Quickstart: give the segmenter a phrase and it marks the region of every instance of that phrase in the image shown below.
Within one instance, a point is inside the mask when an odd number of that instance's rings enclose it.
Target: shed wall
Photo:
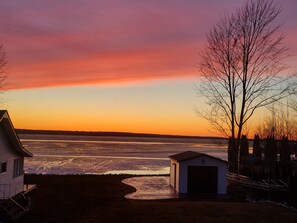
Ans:
[[[179,163],[176,161],[172,159],[170,161],[170,184],[177,192],[179,189]],[[175,164],[175,169],[176,173],[174,175],[174,166]]]
[[[227,164],[218,160],[205,156],[200,156],[202,157],[199,157],[180,162],[178,166],[178,173],[179,179],[178,177],[179,183],[179,187],[175,189],[177,192],[182,193],[187,193],[188,183],[188,166],[217,166],[218,168],[218,189],[217,193],[220,194],[226,194],[227,192],[227,176],[226,178],[227,170]]]

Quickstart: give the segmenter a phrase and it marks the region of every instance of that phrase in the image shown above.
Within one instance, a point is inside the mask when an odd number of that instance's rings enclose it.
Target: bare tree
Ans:
[[[270,0],[257,0],[255,1],[250,1],[243,7],[238,9],[235,13],[220,20],[213,29],[207,36],[207,43],[201,55],[201,75],[202,79],[201,83],[198,87],[199,92],[205,97],[209,110],[203,111],[199,110],[199,114],[204,117],[221,132],[227,136],[238,139],[237,146],[239,142],[243,127],[252,116],[258,108],[266,106],[287,96],[290,92],[290,86],[288,81],[291,77],[279,75],[287,67],[283,64],[283,60],[287,55],[287,49],[283,44],[284,35],[279,33],[280,26],[272,24],[280,12],[280,8]]]
[[[248,121],[253,115],[257,109],[267,106],[288,96],[291,92],[291,86],[289,81],[293,76],[285,76],[280,73],[286,69],[286,67],[283,62],[289,52],[283,43],[284,36],[280,32],[280,25],[275,25],[274,23],[281,10],[280,7],[271,0],[257,0],[253,1],[248,1],[243,7],[239,8],[236,12],[221,19],[207,35],[207,43],[201,54],[201,76],[202,80],[198,86],[198,93],[205,97],[208,106],[206,110],[198,109],[198,114],[206,119],[218,130],[223,134],[233,139],[237,150],[239,149],[241,135],[244,127]]]
[[[297,136],[297,126],[295,114],[294,110],[290,108],[289,104],[288,103],[285,107],[283,104],[279,103],[275,103],[270,106],[269,107],[265,113],[265,115],[257,124],[255,131],[262,138],[264,138],[274,136],[275,138],[280,140],[284,136],[291,140],[295,140]]]
[[[289,104],[290,108],[292,108],[297,114],[297,93],[296,91],[293,96],[292,94],[292,97],[289,98]],[[297,87],[297,85],[295,88],[297,92]]]

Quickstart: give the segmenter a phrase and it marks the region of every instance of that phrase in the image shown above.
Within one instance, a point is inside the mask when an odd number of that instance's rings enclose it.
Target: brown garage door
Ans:
[[[217,166],[188,166],[188,193],[217,193],[218,183],[218,170]]]

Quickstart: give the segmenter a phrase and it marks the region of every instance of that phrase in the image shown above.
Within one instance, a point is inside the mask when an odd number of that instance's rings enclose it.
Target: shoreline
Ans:
[[[42,130],[22,129],[16,129],[17,134],[21,134],[19,135],[25,134],[46,135],[58,135],[79,136],[93,136],[120,137],[136,137],[151,138],[149,137],[158,138],[171,138],[190,139],[221,139],[226,140],[226,138],[217,136],[197,136],[177,135],[163,134],[143,133],[121,132],[116,132],[94,131],[82,131],[60,130]]]
[[[121,180],[132,177],[136,175],[25,175],[25,183],[30,184],[36,184],[37,188],[28,195],[32,201],[32,208],[28,213],[16,222],[29,223],[41,222],[45,223],[54,222],[58,223],[63,222],[81,223],[92,222],[194,222],[200,221],[209,222],[237,222],[248,223],[261,221],[262,222],[282,222],[285,218],[287,223],[296,222],[297,218],[297,212],[275,204],[255,202],[246,202],[241,189],[233,186],[229,187],[230,194],[230,199],[225,200],[219,199],[195,198],[184,198],[147,201],[126,199],[124,196],[135,191],[133,187],[123,184]]]

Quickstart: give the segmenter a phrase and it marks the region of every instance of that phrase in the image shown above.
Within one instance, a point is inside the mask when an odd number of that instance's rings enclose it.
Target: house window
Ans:
[[[23,175],[23,158],[17,158],[19,159],[14,159],[13,175],[14,178],[17,177],[21,175]]]
[[[2,162],[0,168],[0,173],[5,173],[7,170],[7,162]]]

